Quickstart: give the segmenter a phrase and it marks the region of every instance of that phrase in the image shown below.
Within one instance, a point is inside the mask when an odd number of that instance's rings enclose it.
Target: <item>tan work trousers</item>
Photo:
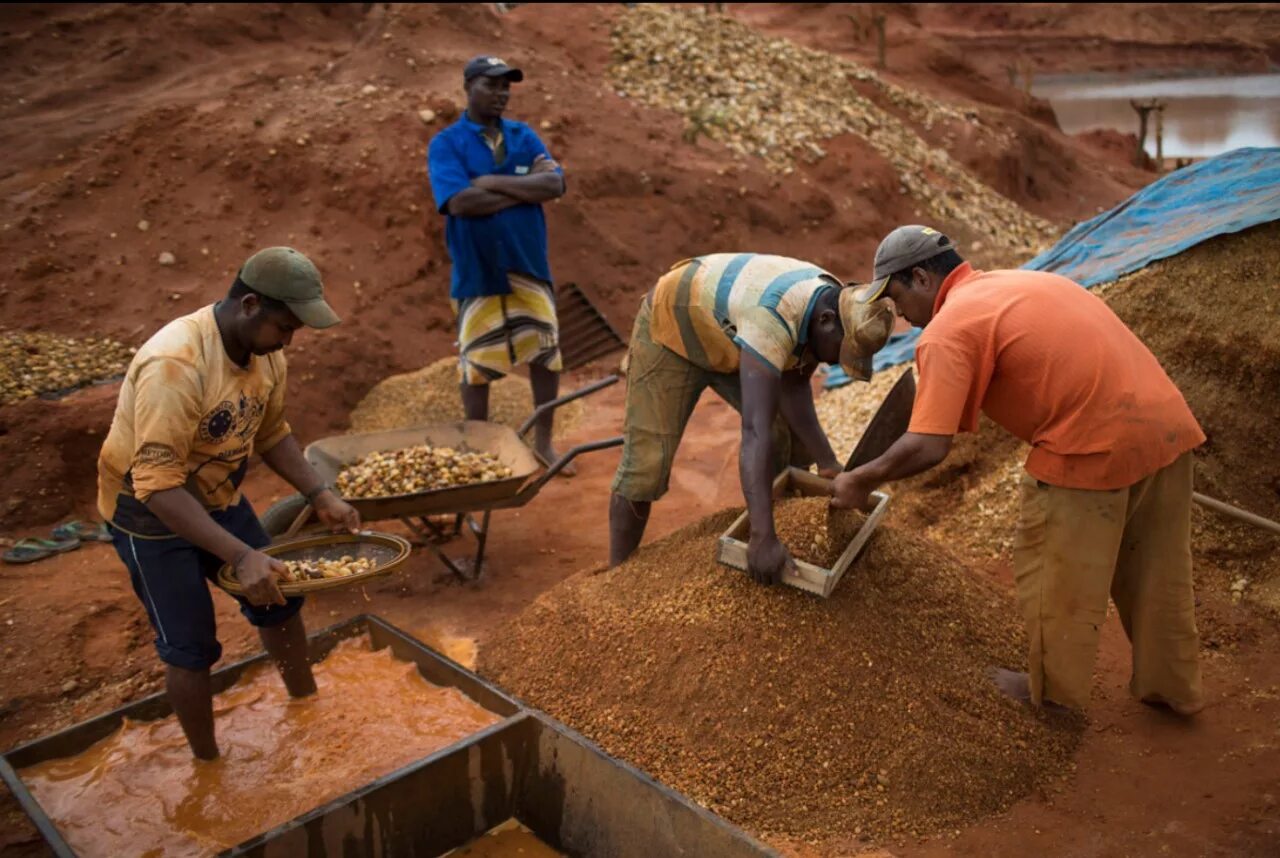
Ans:
[[[1203,700],[1198,660],[1199,640],[1195,622],[1190,541],[1190,511],[1193,487],[1193,458],[1189,452],[1170,465],[1128,488],[1112,491],[1077,490],[1051,486],[1024,474],[1020,520],[1014,547],[1015,585],[1030,639],[1029,673],[1032,702],[1047,700],[1082,710],[1089,698],[1100,631],[1110,594],[1133,648],[1133,669],[1130,690],[1138,698],[1191,706]]]

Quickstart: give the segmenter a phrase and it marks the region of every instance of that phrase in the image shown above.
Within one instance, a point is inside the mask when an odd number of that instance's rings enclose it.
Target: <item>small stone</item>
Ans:
[[[436,113],[433,109],[425,108],[418,111],[418,118],[425,124],[430,124],[436,120]]]
[[[171,266],[175,264],[177,260],[174,254],[167,251],[159,253],[158,261],[161,266]]]
[[[137,229],[142,232],[147,232],[150,227],[150,222],[144,219],[137,222]]]
[[[545,131],[551,129],[553,125],[550,120],[543,120],[540,124],[540,129]]]
[[[371,84],[366,84],[361,90],[361,94],[367,96],[378,92],[378,86]]]
[[[77,688],[78,684],[75,679],[70,679],[62,685],[61,689],[63,693],[71,693]]]

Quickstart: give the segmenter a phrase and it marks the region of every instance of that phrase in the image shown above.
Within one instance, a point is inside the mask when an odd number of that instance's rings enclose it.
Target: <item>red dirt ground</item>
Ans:
[[[782,182],[753,161],[738,167],[715,143],[681,144],[681,119],[619,99],[604,80],[610,22],[621,6],[523,7],[501,17],[489,6],[352,6],[7,6],[0,10],[0,229],[10,264],[0,278],[2,326],[115,336],[136,346],[167,320],[218,298],[242,260],[258,247],[289,242],[314,255],[345,324],[331,332],[307,334],[291,350],[290,418],[304,442],[343,430],[351,407],[385,375],[417,368],[453,348],[442,225],[428,198],[423,161],[426,142],[462,104],[457,71],[467,58],[495,47],[529,74],[512,99],[511,115],[534,124],[567,168],[570,194],[548,209],[555,274],[582,285],[621,330],[628,330],[638,297],[668,261],[712,250],[739,248],[788,253],[861,277],[882,232],[919,217],[885,161],[856,138],[834,141],[829,157]],[[1223,638],[1205,660],[1214,705],[1190,727],[1174,723],[1127,701],[1127,649],[1114,623],[1104,640],[1091,732],[1068,782],[952,839],[889,846],[895,854],[1260,855],[1280,852],[1280,667],[1273,657],[1280,635],[1247,609],[1205,599]],[[1018,131],[1019,145],[1009,152],[983,152],[958,140],[954,154],[992,186],[1063,226],[1119,201],[1151,176],[1057,131],[1045,109],[1009,87],[1000,62],[1016,45],[1034,44],[1040,70],[1112,70],[1148,65],[1250,70],[1275,54],[1276,15],[1264,7],[966,6],[890,6],[890,79],[983,110],[984,118]],[[110,546],[92,545],[49,562],[0,569],[0,744],[9,747],[152,692],[160,677],[144,615]],[[304,616],[312,629],[368,610],[426,638],[478,641],[556,581],[603,561],[607,543],[604,504],[617,452],[583,459],[577,479],[556,481],[526,509],[495,514],[487,578],[477,586],[459,586],[422,550],[397,574],[361,591],[328,593],[311,600]],[[92,516],[94,456],[111,418],[117,385],[104,385],[55,402],[30,401],[0,409],[0,532],[8,539],[41,532],[65,516]],[[740,500],[736,469],[737,420],[729,407],[710,399],[699,406],[667,498],[655,507],[651,538]],[[833,51],[844,7],[731,7],[731,14],[755,26]],[[0,856],[45,854],[33,830],[7,796],[0,805]],[[621,425],[622,390],[598,395],[575,439],[615,434]],[[255,650],[256,640],[225,598],[219,598],[220,627],[228,661]],[[246,489],[261,511],[287,488],[258,466]],[[428,127],[416,115],[426,106],[442,116]],[[161,251],[175,253],[177,265],[158,266]],[[848,52],[865,63],[871,55],[864,44]]]

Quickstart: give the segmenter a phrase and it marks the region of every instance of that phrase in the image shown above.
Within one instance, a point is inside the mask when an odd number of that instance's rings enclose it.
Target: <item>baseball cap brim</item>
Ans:
[[[858,296],[859,303],[871,303],[883,296],[892,275],[887,275],[877,280],[876,280],[864,287],[859,287]]]
[[[522,82],[524,78],[522,70],[506,66],[502,66],[486,70],[479,73],[472,77],[483,76],[493,78],[505,77],[516,83]]]
[[[866,331],[860,335],[858,328],[859,320],[865,321],[871,318],[861,306],[862,302],[857,290],[851,287],[841,291],[839,302],[839,313],[844,331],[839,357],[839,364],[849,377],[861,381],[869,381],[872,375],[872,355],[881,349],[887,341],[892,324],[887,324],[881,319],[884,329],[882,338],[877,336],[871,344],[866,341]],[[882,314],[887,311],[882,309],[869,312]]]
[[[284,301],[290,310],[305,326],[316,329],[325,329],[339,324],[341,319],[322,297],[304,301]]]
[[[873,373],[873,356],[861,356],[857,354],[850,340],[846,338],[841,347],[840,360],[840,366],[850,378],[859,381],[869,381]]]

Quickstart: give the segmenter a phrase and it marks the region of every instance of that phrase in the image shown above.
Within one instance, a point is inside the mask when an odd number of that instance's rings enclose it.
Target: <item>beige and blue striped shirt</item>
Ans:
[[[652,301],[651,335],[655,341],[708,371],[727,373],[738,371],[742,349],[750,352],[779,373],[797,367],[806,344],[810,316],[819,297],[826,289],[842,287],[834,275],[810,263],[781,256],[746,253],[701,256],[678,263],[657,282]]]

